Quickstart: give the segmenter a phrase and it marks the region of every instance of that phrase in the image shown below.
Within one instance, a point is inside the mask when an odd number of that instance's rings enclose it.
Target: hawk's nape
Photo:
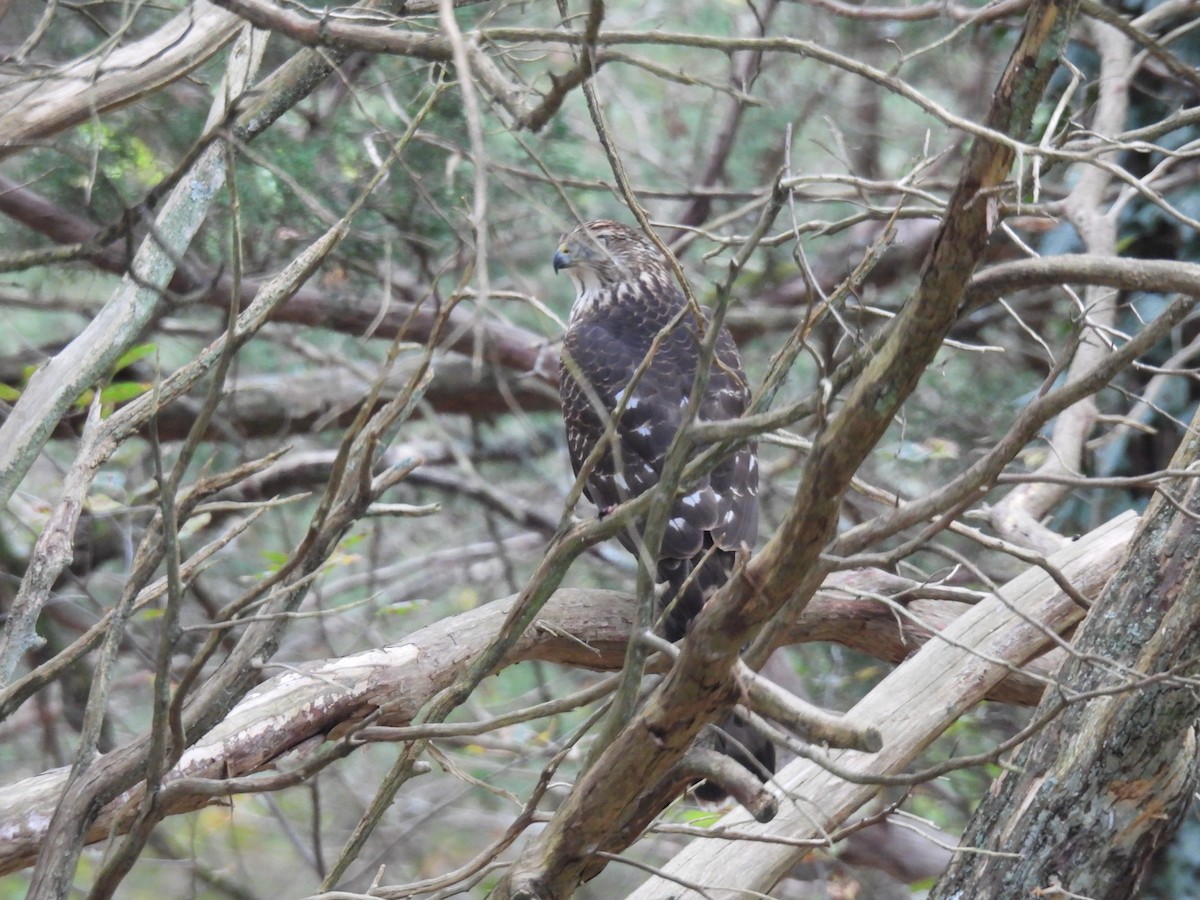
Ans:
[[[684,419],[702,353],[702,332],[708,321],[697,322],[662,253],[642,233],[619,223],[600,219],[579,226],[564,236],[554,257],[554,271],[566,270],[577,290],[563,346],[560,387],[570,457],[576,474],[604,436],[610,420],[620,407],[613,434],[585,479],[585,492],[603,514],[624,501],[637,497],[658,484],[668,452]],[[728,581],[740,554],[752,550],[758,527],[756,446],[747,444],[732,452],[697,483],[691,483],[672,505],[656,561],[664,612],[662,634],[673,642],[683,636],[707,599]],[[749,401],[749,390],[732,336],[723,327],[717,337],[714,360],[694,418],[699,421],[729,420],[742,415]],[[715,746],[764,779],[774,767],[774,747],[734,716],[726,724]],[[724,792],[706,781],[696,790],[701,799],[720,799]],[[636,534],[622,532],[620,541],[636,553]]]

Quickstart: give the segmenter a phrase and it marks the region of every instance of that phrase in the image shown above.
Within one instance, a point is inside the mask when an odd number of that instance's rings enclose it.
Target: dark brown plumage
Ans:
[[[659,249],[640,232],[616,222],[601,220],[580,225],[563,237],[554,259],[555,272],[565,269],[578,290],[564,341],[560,388],[569,452],[576,474],[604,434],[609,420],[623,400],[625,407],[615,425],[615,435],[585,480],[585,491],[603,515],[610,509],[653,488],[661,477],[665,457],[683,420],[696,375],[702,337],[694,313],[685,310],[686,300]],[[661,631],[672,642],[683,636],[706,600],[730,578],[739,553],[750,552],[758,532],[756,447],[751,443],[735,451],[673,502],[656,563],[665,617]],[[723,327],[717,338],[715,360],[697,410],[696,421],[730,420],[744,413],[750,393],[732,337]],[[726,724],[768,769],[773,765],[773,748],[735,719]],[[747,757],[726,740],[723,750],[747,765]],[[636,551],[635,535],[623,532],[620,539],[629,550]],[[645,362],[645,368],[630,390],[631,381]]]
[[[685,298],[656,247],[639,232],[615,222],[597,220],[566,234],[555,258],[555,270],[565,269],[576,284],[577,293],[565,339],[560,384],[571,459],[576,473],[603,434],[610,415],[623,399],[625,403],[611,448],[601,456],[584,485],[589,497],[603,512],[645,492],[659,482],[666,454],[682,421],[696,373],[701,344],[694,315],[687,313],[664,337],[628,397],[624,392],[660,333],[685,306]],[[662,630],[669,640],[678,639],[709,596],[729,579],[738,552],[751,550],[757,533],[757,460],[751,444],[736,451],[673,503],[659,553],[658,580],[668,586],[665,603],[674,602]],[[696,418],[701,421],[733,420],[743,412],[750,396],[732,337],[722,328],[713,367]],[[623,533],[622,542],[633,551],[633,537]]]

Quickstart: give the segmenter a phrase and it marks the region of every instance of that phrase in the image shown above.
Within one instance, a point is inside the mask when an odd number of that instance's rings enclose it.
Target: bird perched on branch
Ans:
[[[554,270],[566,270],[577,290],[563,346],[559,383],[570,457],[577,475],[599,442],[606,441],[585,481],[585,490],[602,514],[650,489],[660,481],[667,455],[687,414],[709,322],[691,309],[662,252],[639,231],[616,222],[600,220],[580,225],[564,236],[553,259]],[[657,578],[664,615],[662,632],[669,641],[681,638],[706,601],[729,579],[740,553],[749,553],[757,536],[757,447],[748,443],[735,450],[700,479],[686,484],[671,506],[657,558]],[[696,399],[695,421],[730,420],[744,413],[750,394],[731,334],[720,329],[706,383]],[[733,717],[724,727],[735,739],[723,739],[717,747],[761,776],[774,765],[774,747]],[[620,541],[636,554],[640,529],[621,532]],[[707,782],[696,791],[704,799],[719,799],[724,793]],[[752,764],[737,744],[744,744],[762,767]],[[611,436],[604,437],[615,414]]]

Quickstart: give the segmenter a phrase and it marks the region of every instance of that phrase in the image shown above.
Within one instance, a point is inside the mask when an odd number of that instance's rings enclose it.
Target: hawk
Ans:
[[[563,237],[552,262],[556,273],[565,269],[577,290],[564,341],[560,377],[560,390],[570,456],[576,475],[604,435],[610,419],[621,408],[614,431],[585,480],[585,492],[603,515],[619,504],[642,494],[658,484],[669,448],[684,419],[697,372],[707,318],[697,321],[663,254],[641,232],[617,222],[600,220],[579,225]],[[657,577],[664,614],[662,633],[671,641],[681,638],[706,601],[731,577],[738,555],[752,549],[758,530],[756,446],[749,443],[734,451],[672,503],[658,555]],[[729,420],[740,416],[748,406],[749,390],[731,334],[723,327],[717,336],[714,360],[696,412],[695,421]],[[774,747],[733,716],[723,727],[735,740],[720,739],[717,747],[759,774],[774,767]],[[719,799],[724,793],[706,782],[696,791],[703,799]],[[636,536],[623,531],[619,540],[636,554]],[[746,745],[762,767],[751,764],[737,744]]]

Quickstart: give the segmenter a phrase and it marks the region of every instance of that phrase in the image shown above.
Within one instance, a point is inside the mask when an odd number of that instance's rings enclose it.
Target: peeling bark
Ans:
[[[1058,679],[1063,688],[1045,697],[1042,708],[1063,698],[1084,697],[1023,748],[1014,765],[997,778],[964,836],[964,846],[932,893],[934,900],[1023,897],[1044,894],[1122,900],[1132,896],[1155,849],[1172,836],[1198,783],[1197,726],[1200,704],[1194,687],[1168,676],[1193,676],[1200,649],[1200,537],[1200,487],[1192,480],[1163,489],[1176,497],[1170,502],[1157,493],[1131,546],[1130,554],[1079,630],[1075,650]],[[1194,419],[1191,433],[1171,464],[1183,468],[1195,463],[1200,447]]]

